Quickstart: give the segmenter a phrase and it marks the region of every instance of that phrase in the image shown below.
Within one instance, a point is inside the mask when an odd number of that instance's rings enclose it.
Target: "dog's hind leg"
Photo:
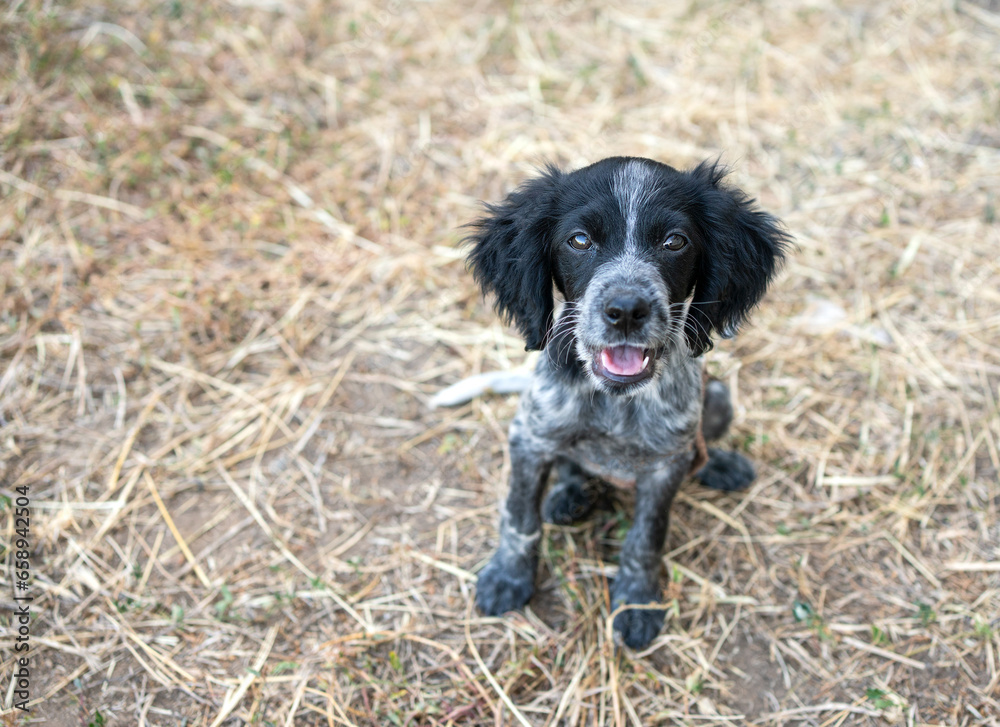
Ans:
[[[568,525],[581,520],[592,512],[599,498],[601,487],[576,463],[564,457],[559,457],[556,461],[556,480],[543,503],[542,512],[544,521],[559,525]]]
[[[703,398],[702,429],[706,441],[714,441],[726,434],[733,418],[733,408],[728,387],[722,382],[717,379],[709,379],[705,387]]]
[[[739,452],[709,448],[708,453],[709,457],[708,462],[693,475],[702,485],[714,489],[726,491],[742,490],[749,486],[756,476],[755,470],[752,463]]]
[[[738,452],[709,448],[708,452],[709,460],[694,476],[703,485],[717,490],[731,491],[744,489],[752,482],[756,475],[752,463]],[[705,386],[702,421],[702,430],[706,441],[712,441],[720,438],[727,432],[733,418],[733,408],[728,387],[718,379],[710,379]]]

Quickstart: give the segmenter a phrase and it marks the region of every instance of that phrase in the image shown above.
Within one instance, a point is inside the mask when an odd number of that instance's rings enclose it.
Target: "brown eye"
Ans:
[[[577,233],[570,238],[568,242],[571,247],[577,250],[588,250],[592,245],[592,240],[584,233]]]
[[[688,244],[688,239],[682,235],[677,233],[673,233],[667,237],[663,244],[664,248],[672,251],[676,251],[681,249]]]

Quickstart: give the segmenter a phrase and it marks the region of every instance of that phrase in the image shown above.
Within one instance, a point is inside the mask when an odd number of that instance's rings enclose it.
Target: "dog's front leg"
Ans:
[[[662,592],[659,582],[663,546],[669,523],[669,510],[674,496],[691,464],[693,453],[667,460],[662,466],[638,476],[634,521],[625,541],[620,557],[620,567],[611,589],[612,610],[627,604],[647,604],[662,601]],[[666,612],[660,609],[627,609],[615,616],[614,627],[617,636],[629,646],[637,649],[645,646],[660,632]]]
[[[538,557],[537,548],[541,533],[540,501],[553,459],[554,451],[523,430],[516,419],[511,428],[510,446],[511,472],[509,492],[501,515],[499,547],[487,565],[479,574],[476,599],[479,609],[488,615],[496,615],[522,607],[532,596]]]

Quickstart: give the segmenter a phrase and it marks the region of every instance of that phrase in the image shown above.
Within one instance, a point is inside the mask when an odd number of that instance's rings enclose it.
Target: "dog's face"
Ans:
[[[657,363],[665,353],[684,345],[695,356],[710,348],[712,330],[731,336],[760,298],[780,262],[787,239],[779,224],[738,191],[722,185],[723,170],[706,163],[687,173],[650,160],[615,157],[566,175],[550,168],[546,174],[528,182],[499,205],[488,207],[490,215],[477,222],[469,264],[483,289],[496,294],[498,312],[518,325],[531,349],[571,344],[580,366],[598,387],[613,393],[634,392],[658,376]],[[566,298],[567,308],[557,324],[552,322],[552,283]]]
[[[584,370],[600,388],[611,391],[632,391],[656,377],[659,357],[682,338],[688,299],[694,286],[698,248],[703,246],[699,231],[678,203],[682,195],[677,183],[684,178],[671,170],[632,160],[607,171],[598,165],[566,178],[564,201],[568,203],[556,226],[551,251],[553,277],[570,306],[553,337],[570,336]]]

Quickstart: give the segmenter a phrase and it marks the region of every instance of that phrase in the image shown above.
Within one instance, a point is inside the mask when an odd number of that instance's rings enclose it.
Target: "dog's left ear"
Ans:
[[[514,322],[525,338],[527,350],[540,350],[544,348],[551,327],[554,307],[550,243],[553,221],[552,208],[562,173],[550,166],[541,177],[529,180],[498,205],[486,205],[487,215],[469,225],[476,231],[465,240],[472,245],[467,264],[484,293],[494,293],[496,311],[506,323]]]
[[[727,170],[717,163],[704,162],[691,172],[693,178],[704,185],[697,206],[701,217],[705,248],[700,256],[694,294],[686,330],[689,347],[694,355],[701,355],[712,347],[710,336],[713,329],[726,338],[732,337],[759,301],[783,261],[792,239],[777,219],[756,207],[755,202],[740,190],[723,184]]]

